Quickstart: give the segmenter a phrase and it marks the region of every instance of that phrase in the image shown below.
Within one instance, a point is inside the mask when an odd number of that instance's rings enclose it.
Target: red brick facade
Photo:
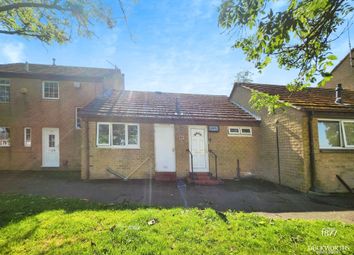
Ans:
[[[43,79],[33,78],[17,78],[18,74],[7,73],[3,73],[4,78],[10,82],[10,103],[0,103],[0,127],[6,127],[10,128],[10,147],[0,147],[0,170],[42,170],[42,128],[48,127],[53,128],[59,128],[60,146],[60,167],[56,169],[69,170],[80,170],[80,155],[81,131],[75,127],[75,108],[85,106],[97,96],[101,94],[104,88],[114,87],[114,83],[110,79],[93,82],[76,80],[74,76],[71,81],[67,78],[64,80],[54,80],[59,82],[59,99],[42,99],[42,85]],[[24,147],[24,127],[30,127],[32,131],[32,136],[31,147]],[[73,82],[80,82],[80,87],[75,87]],[[122,84],[115,84],[115,86],[122,88]]]

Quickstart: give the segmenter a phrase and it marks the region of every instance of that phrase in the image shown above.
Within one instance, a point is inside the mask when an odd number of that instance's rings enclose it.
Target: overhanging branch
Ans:
[[[0,6],[0,12],[3,12],[21,8],[40,8],[53,9],[63,11],[71,11],[71,9],[69,8],[65,8],[56,4],[35,3],[33,3],[35,2],[20,2],[22,3],[18,3]]]

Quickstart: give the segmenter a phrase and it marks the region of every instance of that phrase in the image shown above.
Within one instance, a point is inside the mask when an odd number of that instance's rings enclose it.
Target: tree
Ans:
[[[309,86],[321,79],[319,85],[323,85],[332,77],[328,71],[328,67],[332,66],[336,56],[331,53],[330,46],[333,41],[339,38],[352,23],[352,16],[354,8],[351,0],[289,0],[287,6],[280,11],[274,12],[271,3],[276,1],[266,0],[224,0],[221,5],[219,11],[219,25],[228,32],[237,33],[236,40],[233,47],[241,49],[246,54],[247,60],[254,62],[257,69],[261,71],[268,66],[272,59],[275,59],[280,67],[287,70],[295,68],[299,70],[297,78],[287,85],[290,90],[294,90]],[[337,35],[337,30],[343,26],[347,17],[349,17],[348,25]]]
[[[236,77],[235,81],[238,82],[243,82],[248,83],[246,82],[251,82],[254,80],[252,79],[253,73],[249,71],[241,71],[237,73],[235,79]]]
[[[95,22],[103,22],[109,28],[113,28],[116,24],[112,16],[112,9],[104,5],[101,1],[79,0],[33,0],[29,1],[17,0],[0,0],[0,33],[4,34],[17,35],[36,38],[48,44],[55,41],[61,44],[70,40],[73,32],[81,36],[91,37],[94,34],[92,28]]]

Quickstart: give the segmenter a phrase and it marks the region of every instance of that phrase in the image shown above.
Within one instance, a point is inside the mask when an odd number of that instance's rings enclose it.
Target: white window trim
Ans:
[[[45,99],[52,100],[56,100],[60,99],[60,89],[59,82],[57,81],[53,81],[45,80],[47,81],[42,81],[42,98]],[[44,89],[45,85],[45,83],[57,83],[58,87],[58,97],[54,98],[55,97],[45,97]]]
[[[96,131],[96,143],[97,147],[101,148],[120,149],[140,149],[140,125],[137,123],[131,123],[113,122],[97,122]],[[112,125],[114,124],[118,124],[125,125],[125,131],[126,145],[113,145],[113,138]],[[98,135],[99,125],[103,125],[109,125],[109,143],[107,144],[99,144],[98,141],[99,133]],[[137,144],[128,144],[128,126],[131,125],[137,126]]]
[[[140,147],[140,129],[139,124],[135,123],[124,123],[126,125],[126,131],[125,129],[126,135],[125,133],[126,139],[126,146],[125,148],[139,149]],[[128,126],[137,126],[137,144],[128,144]],[[120,124],[124,124],[122,123],[120,123]]]
[[[31,147],[32,143],[32,129],[29,127],[25,127],[24,130],[24,147]],[[30,129],[28,130],[30,130],[30,138],[29,143],[27,143],[26,138],[26,130]]]
[[[344,123],[354,123],[354,120],[342,120],[341,123],[343,131],[344,136],[343,137],[345,148],[347,148],[354,149],[354,145],[348,145],[347,142],[345,130],[344,125]]]
[[[78,114],[78,109],[82,109],[82,107],[75,107],[75,127],[76,129],[80,129],[82,128],[77,126]],[[80,120],[80,125],[81,123],[81,118]]]
[[[99,147],[110,147],[110,143],[111,131],[111,127],[110,123],[103,122],[99,122],[97,123],[96,132],[96,145]],[[100,144],[99,141],[99,126],[101,125],[108,125],[109,128],[107,129],[109,130],[108,132],[109,140],[108,138],[108,143],[106,144]]]
[[[318,145],[320,150],[328,150],[326,149],[332,150],[330,149],[337,150],[343,150],[354,149],[354,145],[347,145],[346,138],[345,130],[344,127],[343,122],[354,122],[354,120],[350,119],[327,119],[319,118],[321,119],[317,119],[317,135],[319,139],[318,122],[337,122],[339,123],[340,141],[340,146],[330,147],[322,147],[320,146],[320,142],[318,139]]]
[[[246,126],[229,126],[228,129],[228,136],[233,137],[252,137],[253,133],[252,131],[252,127]],[[238,129],[239,131],[239,133],[238,134],[234,133],[230,133],[230,129]],[[242,133],[242,129],[250,129],[250,133]]]
[[[4,148],[11,147],[11,136],[10,139],[10,144],[8,145],[1,145],[0,143],[0,148]],[[11,129],[7,126],[1,126],[2,128],[6,128],[10,130],[10,136],[11,134]]]
[[[8,84],[6,83],[7,84],[3,83],[0,83],[0,86],[10,87],[10,80],[8,79],[4,79],[0,78],[0,80],[5,80],[9,82]],[[0,102],[1,103],[7,104],[10,103],[11,97],[11,93],[9,96],[9,101],[5,102],[1,101]]]

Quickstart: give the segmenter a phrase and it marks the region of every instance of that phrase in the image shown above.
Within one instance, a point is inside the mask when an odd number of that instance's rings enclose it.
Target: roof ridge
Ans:
[[[254,83],[248,83],[250,82],[245,83],[241,83],[235,82],[234,85],[239,86],[245,86],[249,85],[250,86],[254,85],[257,86],[272,87],[287,88],[287,86],[285,85],[272,84]],[[301,92],[307,90],[307,89],[310,90],[314,89],[317,90],[321,90],[334,91],[335,88],[321,87],[305,87],[301,90],[295,91],[288,91],[291,93]],[[353,92],[353,90],[345,89],[342,90]]]
[[[93,69],[113,70],[112,71],[117,70],[113,68],[99,67],[95,67],[81,66],[63,65],[43,64],[39,63],[21,62],[15,62],[17,63],[0,64],[0,66],[8,66],[23,65],[27,64],[37,66],[54,67],[54,68],[57,67],[74,68],[78,68]]]
[[[202,96],[220,97],[229,97],[226,95],[222,95],[204,94],[190,93],[186,93],[168,92],[156,91],[152,91],[134,90],[123,90],[126,92],[141,93],[158,94],[162,94],[179,95],[185,95]]]

